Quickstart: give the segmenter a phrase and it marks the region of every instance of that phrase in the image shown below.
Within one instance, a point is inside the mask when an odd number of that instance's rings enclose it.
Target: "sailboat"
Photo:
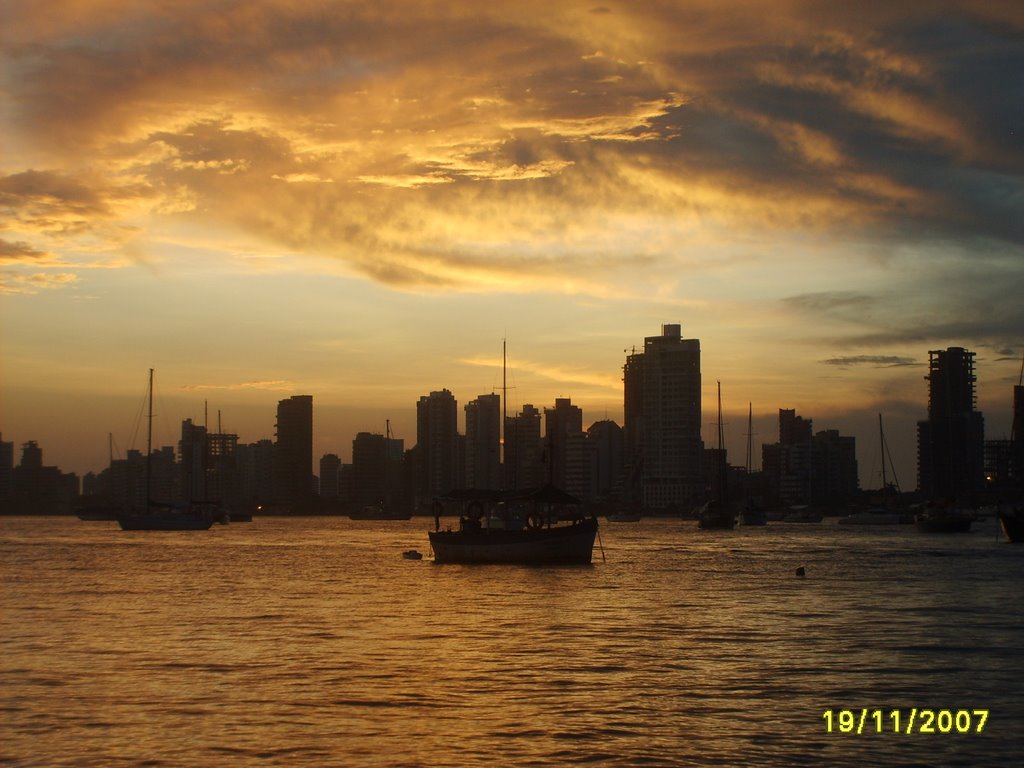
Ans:
[[[541,488],[528,490],[512,489],[506,490],[468,489],[453,491],[434,501],[435,530],[427,532],[435,563],[572,564],[590,564],[598,527],[597,517],[583,515],[581,501],[551,484]],[[457,530],[439,530],[444,501],[458,501],[462,513]],[[505,385],[506,349],[503,341],[503,374],[502,401],[506,403],[507,389]],[[501,429],[508,420],[505,412]]]
[[[740,523],[745,526],[763,526],[767,524],[767,512],[757,504],[750,495],[750,479],[752,463],[752,439],[753,435],[752,428],[752,403],[748,403],[748,418],[746,460],[745,468],[746,474],[746,490],[747,498],[740,513]]]
[[[734,529],[736,522],[736,517],[729,501],[728,486],[728,475],[724,444],[724,434],[722,418],[721,393],[721,385],[719,380],[718,385],[718,451],[717,464],[718,489],[717,498],[709,501],[700,509],[698,526],[702,529]]]
[[[147,445],[145,480],[146,500],[143,509],[123,512],[117,515],[117,520],[122,530],[141,531],[167,531],[208,530],[214,522],[214,514],[209,504],[190,505],[184,508],[164,503],[155,503],[151,497],[153,390],[153,382],[154,370],[149,370]]]
[[[866,509],[843,517],[838,520],[839,525],[879,525],[908,524],[914,522],[914,516],[908,512],[901,511],[896,507],[900,494],[899,484],[885,438],[881,413],[878,414],[880,444],[882,461],[881,466],[883,502],[881,506]],[[889,482],[887,471],[887,463],[892,467],[893,483]],[[896,500],[889,501],[894,495]]]

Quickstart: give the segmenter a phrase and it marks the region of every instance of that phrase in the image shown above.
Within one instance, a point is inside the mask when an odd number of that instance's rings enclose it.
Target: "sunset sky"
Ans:
[[[384,432],[386,418],[409,448],[415,443],[415,401],[432,390],[449,388],[462,406],[477,395],[501,390],[501,339],[509,339],[509,410],[571,396],[586,420],[621,419],[623,353],[672,322],[703,346],[705,441],[715,440],[715,381],[721,380],[731,462],[744,463],[747,403],[754,403],[756,443],[776,441],[779,407],[857,437],[862,486],[878,485],[877,421],[882,412],[903,489],[915,487],[915,422],[925,416],[927,350],[961,345],[977,352],[978,393],[989,439],[1009,436],[1011,396],[1024,348],[1024,7],[1018,0],[828,3],[785,0],[651,2],[416,2],[3,0],[0,13],[0,429],[4,441],[40,441],[46,463],[80,473],[106,466],[108,432],[122,452],[130,446],[149,367],[157,370],[159,444],[176,443],[181,419],[217,421],[245,442],[273,436],[276,402],[297,393],[314,395],[314,457],[333,451],[347,460],[356,431]]]

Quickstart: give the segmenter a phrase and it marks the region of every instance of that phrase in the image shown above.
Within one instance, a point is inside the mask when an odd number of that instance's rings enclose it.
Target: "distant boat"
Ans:
[[[350,514],[349,518],[353,520],[407,520],[411,519],[411,513],[406,513],[386,510],[382,505],[368,505],[363,507],[360,511]]]
[[[122,530],[139,531],[171,531],[206,530],[210,528],[217,517],[215,504],[192,504],[182,507],[154,502],[151,497],[152,428],[153,408],[153,369],[149,369],[147,446],[145,479],[146,493],[146,501],[142,509],[125,511],[118,514],[117,519]]]
[[[1011,543],[1024,543],[1024,502],[1015,504],[1005,504],[1001,506],[998,513],[998,517],[1001,529]]]
[[[767,512],[752,501],[748,501],[740,513],[740,523],[744,526],[763,526],[768,524],[768,517]]]
[[[838,521],[838,525],[885,525],[910,524],[914,522],[914,516],[909,513],[903,513],[882,508],[874,508],[863,510],[841,517]]]
[[[918,530],[927,533],[968,533],[975,517],[972,511],[951,507],[942,506],[935,504],[929,504],[915,516],[915,523]]]
[[[782,516],[782,521],[789,523],[820,523],[823,519],[823,515],[807,505],[795,505],[790,507]]]
[[[598,527],[597,517],[578,516],[566,524],[557,524],[558,508],[579,507],[579,500],[552,485],[530,491],[507,491],[497,496],[500,500],[495,503],[495,491],[484,492],[476,499],[470,491],[449,497],[468,503],[458,530],[429,531],[428,536],[436,563],[577,564],[590,564]]]
[[[642,518],[641,514],[635,513],[619,512],[621,513],[612,513],[607,515],[608,522],[639,522]]]

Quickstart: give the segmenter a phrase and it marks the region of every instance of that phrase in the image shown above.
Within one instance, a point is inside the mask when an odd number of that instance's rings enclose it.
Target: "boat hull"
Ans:
[[[1018,511],[1016,512],[999,512],[999,518],[1000,526],[1004,534],[1011,543],[1024,543],[1024,513]]]
[[[117,519],[122,530],[131,531],[175,531],[208,530],[215,520],[211,514],[171,513],[137,513],[137,514],[120,514]]]
[[[430,531],[428,535],[436,563],[496,563],[519,564],[590,564],[598,527],[596,519],[590,518],[571,525],[537,529],[513,530],[484,529],[477,531]]]
[[[974,518],[966,515],[945,515],[943,516],[918,516],[915,522],[918,530],[925,533],[969,533]]]

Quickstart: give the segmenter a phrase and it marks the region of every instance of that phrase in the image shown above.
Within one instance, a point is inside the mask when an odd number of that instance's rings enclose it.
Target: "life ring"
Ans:
[[[477,501],[472,501],[467,505],[466,512],[468,517],[474,520],[480,520],[483,516],[483,506],[481,502]]]
[[[542,515],[535,512],[528,515],[526,522],[528,528],[536,530],[542,528],[544,523]]]

